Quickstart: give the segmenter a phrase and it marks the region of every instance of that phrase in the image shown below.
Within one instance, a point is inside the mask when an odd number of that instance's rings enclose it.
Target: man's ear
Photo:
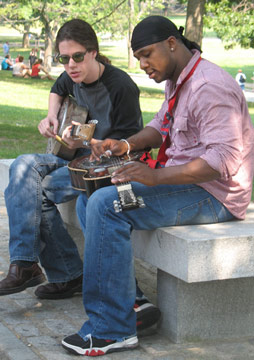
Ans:
[[[168,48],[169,46],[170,51],[174,51],[175,50],[177,45],[177,41],[175,37],[173,36],[171,36],[167,38],[166,41]]]

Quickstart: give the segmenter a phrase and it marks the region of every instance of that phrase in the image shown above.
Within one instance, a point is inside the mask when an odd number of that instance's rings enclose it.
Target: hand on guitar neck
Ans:
[[[70,149],[75,149],[85,147],[91,148],[91,140],[93,144],[100,142],[100,140],[92,139],[96,125],[99,122],[96,120],[91,120],[85,124],[81,124],[75,121],[72,121],[72,124],[66,127],[63,132],[61,137],[57,135],[56,134],[55,139],[61,143],[63,145],[69,148]]]

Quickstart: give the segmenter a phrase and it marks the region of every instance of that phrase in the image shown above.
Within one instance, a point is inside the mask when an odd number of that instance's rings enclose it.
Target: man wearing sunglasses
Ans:
[[[66,55],[60,55],[60,53],[57,57],[58,60],[61,64],[66,65],[69,63],[70,59],[72,59],[75,61],[73,62],[79,63],[83,61],[85,56],[87,53],[87,51],[83,52],[77,52],[71,55],[72,56]]]
[[[76,245],[68,233],[57,209],[56,205],[76,198],[80,192],[72,188],[67,167],[68,161],[51,154],[32,154],[19,156],[11,166],[9,184],[5,192],[5,199],[9,217],[10,231],[10,241],[9,245],[11,265],[7,277],[0,282],[0,295],[6,295],[22,291],[29,287],[35,286],[46,280],[38,264],[39,259],[47,275],[49,284],[38,287],[34,293],[40,298],[47,299],[61,299],[70,297],[77,293],[82,291],[82,284],[83,264]],[[38,127],[41,134],[48,138],[54,138],[57,134],[59,125],[57,116],[63,100],[68,95],[74,96],[78,105],[85,107],[88,111],[88,119],[94,119],[99,120],[93,135],[95,139],[100,140],[109,137],[113,139],[123,139],[138,132],[143,127],[139,101],[139,91],[136,85],[126,73],[110,65],[108,59],[99,53],[98,41],[95,33],[89,24],[79,19],[74,19],[64,24],[59,30],[56,40],[56,47],[59,62],[64,65],[65,70],[56,81],[51,90],[47,117],[41,121]],[[77,149],[77,157],[88,152],[82,141],[72,139],[70,131],[65,131],[62,137],[71,149]],[[149,320],[149,324],[158,320],[159,310],[147,301],[142,294],[138,292],[139,310],[145,302],[153,318]],[[145,327],[142,319],[140,326]],[[138,315],[143,315],[141,310]]]

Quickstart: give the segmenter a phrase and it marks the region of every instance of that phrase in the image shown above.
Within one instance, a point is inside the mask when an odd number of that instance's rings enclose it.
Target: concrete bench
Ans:
[[[217,224],[159,228],[153,231],[133,231],[132,235],[134,254],[137,258],[150,264],[157,268],[157,293],[158,305],[162,312],[162,319],[158,327],[159,332],[167,336],[174,342],[180,342],[221,339],[231,339],[254,336],[254,218],[254,206],[252,202],[249,207],[246,220]],[[79,227],[75,212],[75,201],[58,206],[66,223]],[[0,160],[0,169],[1,175],[0,190],[4,190],[8,182],[8,170],[12,160]]]
[[[157,293],[158,305],[163,314],[159,329],[163,334],[168,336],[173,342],[198,341],[208,339],[231,339],[250,336],[254,336],[254,208],[253,203],[249,206],[246,220],[217,224],[159,228],[154,231],[133,231],[132,236],[135,256],[157,267]]]

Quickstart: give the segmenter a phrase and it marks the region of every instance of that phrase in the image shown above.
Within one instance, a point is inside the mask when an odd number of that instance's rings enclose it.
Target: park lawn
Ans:
[[[44,153],[47,143],[47,139],[41,136],[37,128],[40,121],[47,116],[48,100],[48,96],[53,82],[48,80],[32,79],[20,79],[12,77],[12,73],[7,71],[0,71],[0,86],[1,90],[0,97],[0,158],[14,158],[23,153]],[[151,120],[153,116],[159,109],[164,97],[162,91],[150,89],[141,88],[140,104],[143,111],[144,124]]]
[[[47,113],[48,93],[52,84],[49,80],[42,81],[35,79],[24,79],[12,78],[12,72],[0,71],[0,85],[1,89],[0,102],[0,158],[13,158],[23,153],[44,152],[47,140],[40,135],[37,129],[39,121],[45,117]]]

